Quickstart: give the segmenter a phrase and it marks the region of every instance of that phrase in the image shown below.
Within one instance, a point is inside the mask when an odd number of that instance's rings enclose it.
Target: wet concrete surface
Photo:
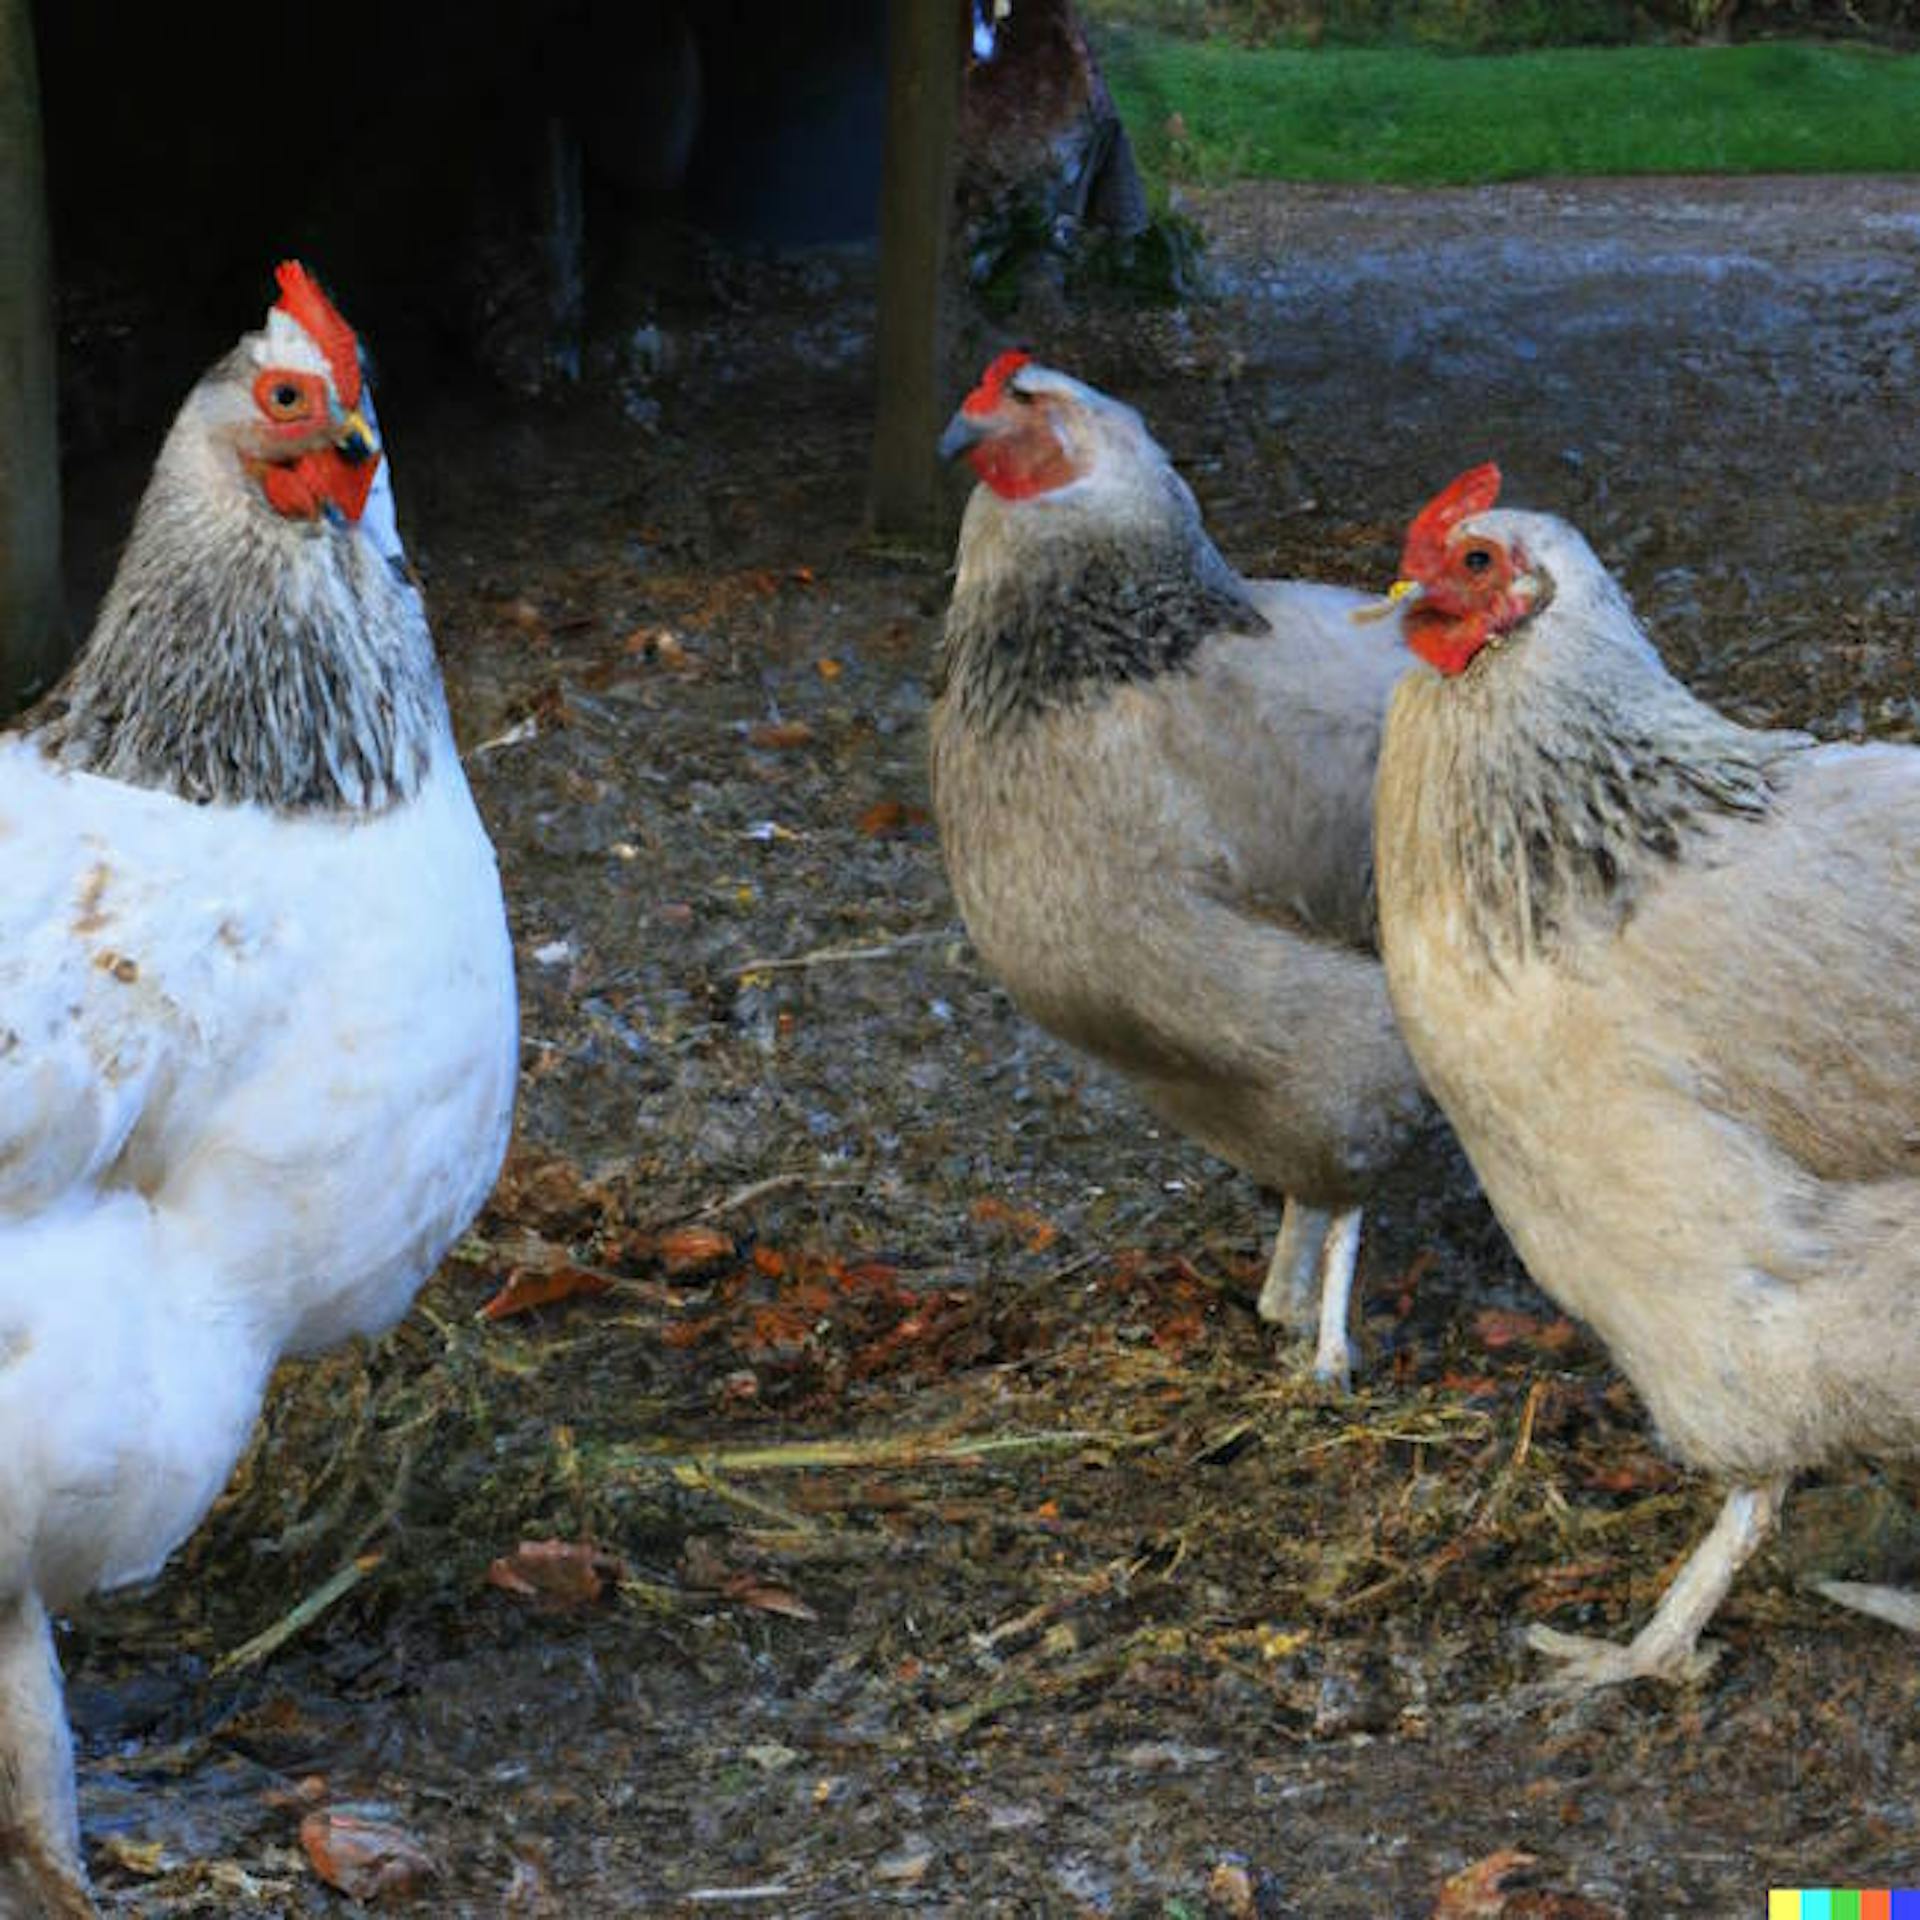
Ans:
[[[872,550],[859,526],[869,394],[863,268],[733,269],[725,298],[665,324],[672,350],[639,399],[610,376],[560,412],[382,394],[406,529],[427,581],[476,792],[499,843],[522,972],[525,1050],[519,1147],[503,1193],[404,1329],[380,1348],[286,1373],[236,1489],[155,1590],[93,1605],[66,1640],[91,1859],[109,1912],[309,1914],[338,1910],[296,1837],[315,1807],[369,1806],[416,1837],[438,1869],[417,1898],[433,1913],[1431,1914],[1447,1876],[1508,1847],[1537,1857],[1495,1911],[1542,1916],[1756,1912],[1764,1887],[1920,1879],[1920,1683],[1909,1642],[1807,1597],[1809,1570],[1897,1576],[1916,1556],[1907,1490],[1866,1468],[1806,1489],[1722,1615],[1726,1658],[1701,1687],[1548,1706],[1518,1635],[1529,1618],[1616,1632],[1637,1623],[1717,1497],[1664,1465],[1601,1354],[1530,1290],[1476,1199],[1447,1185],[1369,1225],[1360,1395],[1328,1401],[1267,1348],[1248,1308],[1275,1216],[1248,1182],[1153,1128],[1118,1085],[1030,1030],[982,975],[957,927],[924,811],[924,677],[945,589],[939,560]],[[1385,583],[1409,513],[1460,467],[1497,456],[1513,503],[1567,512],[1621,574],[1674,666],[1741,716],[1847,737],[1913,738],[1919,485],[1910,393],[1920,325],[1920,184],[1870,179],[1546,184],[1443,193],[1246,186],[1197,198],[1219,296],[1177,314],[1025,314],[1029,345],[1140,406],[1193,481],[1220,544],[1244,570]],[[519,1538],[593,1539],[627,1570],[598,1604],[531,1608],[486,1580]],[[613,1276],[612,1290],[495,1324],[473,1316],[504,1274],[546,1262]],[[371,1552],[347,1596],[267,1660],[221,1675],[213,1662]],[[727,1250],[680,1270],[663,1230],[703,1210]],[[756,1464],[739,1448],[849,1447]],[[966,372],[1005,339],[974,332]]]

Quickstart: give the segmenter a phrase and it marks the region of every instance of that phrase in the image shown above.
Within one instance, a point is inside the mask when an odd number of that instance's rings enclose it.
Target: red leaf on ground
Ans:
[[[1172,1313],[1154,1326],[1152,1340],[1156,1348],[1177,1355],[1182,1354],[1205,1334],[1204,1316],[1197,1308]]]
[[[703,1342],[717,1331],[721,1323],[720,1316],[709,1314],[692,1319],[672,1323],[661,1328],[658,1337],[665,1346],[678,1350],[688,1349]]]
[[[356,1900],[373,1900],[414,1891],[438,1872],[436,1864],[418,1840],[396,1825],[342,1808],[314,1810],[303,1818],[299,1831],[301,1844],[316,1873],[330,1885]]]
[[[522,1540],[510,1554],[495,1559],[487,1569],[487,1583],[519,1599],[530,1601],[547,1611],[568,1611],[592,1604],[603,1598],[609,1584],[624,1576],[625,1566],[619,1557],[592,1543],[551,1540]]]
[[[819,1321],[818,1309],[787,1304],[759,1305],[750,1310],[747,1324],[738,1334],[735,1343],[746,1357],[764,1363],[796,1359],[803,1353]]]
[[[492,1321],[577,1295],[595,1295],[611,1289],[616,1276],[568,1262],[548,1267],[517,1267],[510,1272],[504,1285],[480,1310],[481,1316]]]
[[[971,1217],[978,1223],[1003,1225],[1019,1235],[1030,1252],[1044,1251],[1058,1238],[1058,1228],[1035,1210],[1017,1207],[995,1196],[981,1196],[971,1204]]]
[[[1497,1351],[1513,1345],[1525,1344],[1547,1352],[1560,1352],[1573,1343],[1577,1333],[1572,1322],[1562,1317],[1546,1321],[1525,1313],[1499,1308],[1485,1308],[1476,1313],[1473,1324],[1476,1336],[1487,1350]]]
[[[857,829],[863,836],[874,838],[895,836],[927,823],[929,817],[925,809],[889,797],[875,803],[861,814],[856,823]]]
[[[715,1228],[697,1225],[689,1225],[662,1232],[655,1245],[655,1251],[668,1273],[677,1275],[709,1266],[734,1257],[735,1245],[731,1236]]]
[[[1517,1849],[1504,1849],[1470,1864],[1444,1881],[1431,1920],[1496,1920],[1506,1912],[1514,1893],[1505,1884],[1517,1871],[1535,1864],[1535,1857]]]
[[[1615,1493],[1626,1493],[1664,1488],[1675,1483],[1679,1477],[1676,1468],[1653,1454],[1641,1452],[1609,1465],[1592,1465],[1581,1475],[1581,1484],[1589,1489]]]

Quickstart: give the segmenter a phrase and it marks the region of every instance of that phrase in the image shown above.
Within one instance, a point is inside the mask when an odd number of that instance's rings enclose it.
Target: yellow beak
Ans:
[[[1389,617],[1404,603],[1416,604],[1426,591],[1421,583],[1406,578],[1395,581],[1382,599],[1372,605],[1355,610],[1349,617],[1354,624],[1371,624]]]
[[[372,428],[357,408],[345,413],[335,444],[337,448],[350,463],[359,464],[375,456],[380,451],[378,439]]]

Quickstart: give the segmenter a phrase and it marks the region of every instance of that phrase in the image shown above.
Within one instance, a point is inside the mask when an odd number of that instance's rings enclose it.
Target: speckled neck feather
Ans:
[[[419,787],[448,721],[424,610],[412,588],[356,529],[331,519],[291,522],[271,512],[239,477],[214,484],[205,447],[186,444],[193,425],[183,416],[162,454],[91,640],[62,683],[21,724],[59,764],[206,803],[254,803],[285,812],[377,812],[409,798]]]
[[[1494,962],[1558,952],[1580,936],[1622,928],[1661,869],[1702,854],[1705,837],[1718,823],[1762,820],[1772,807],[1784,760],[1806,744],[1804,736],[1749,730],[1713,711],[1667,674],[1654,654],[1584,643],[1562,626],[1549,644],[1562,661],[1578,659],[1577,671],[1527,672],[1522,652],[1487,660],[1458,682],[1414,676],[1400,690],[1431,742],[1424,796],[1449,816],[1428,845],[1449,849],[1478,940]],[[1528,642],[1537,660],[1550,649],[1544,634]]]
[[[1181,670],[1209,634],[1267,630],[1240,583],[1197,528],[1179,528],[1158,539],[1106,538],[1091,534],[1010,557],[970,584],[963,576],[948,613],[935,692],[951,691],[967,724],[989,729],[1016,724],[1042,713],[1083,702],[1121,685]]]

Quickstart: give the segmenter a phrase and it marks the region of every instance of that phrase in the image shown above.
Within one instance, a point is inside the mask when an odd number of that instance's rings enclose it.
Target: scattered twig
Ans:
[[[1104,1257],[1109,1257],[1113,1250],[1103,1242],[1087,1249],[1028,1284],[1028,1290],[1036,1292],[1051,1288],[1056,1284],[1087,1269]]]
[[[1489,1538],[1517,1483],[1519,1473],[1530,1452],[1533,1427],[1545,1382],[1529,1393],[1523,1409],[1515,1447],[1471,1518],[1453,1537],[1419,1560],[1402,1563],[1365,1587],[1329,1603],[1327,1611],[1336,1618],[1350,1617],[1413,1581],[1429,1592],[1442,1575]],[[1433,1445],[1446,1436],[1405,1434],[1382,1430],[1388,1438],[1420,1440]]]
[[[675,1221],[707,1219],[743,1210],[774,1193],[797,1187],[812,1189],[854,1188],[865,1185],[864,1179],[818,1175],[799,1169],[769,1176],[750,1183],[689,1213],[675,1216]]]
[[[1295,1450],[1300,1458],[1304,1458],[1368,1440],[1414,1445],[1440,1446],[1444,1445],[1465,1446],[1483,1438],[1489,1421],[1475,1410],[1463,1410],[1463,1418],[1450,1422],[1444,1419],[1438,1427],[1432,1428],[1354,1423],[1325,1438],[1304,1443]],[[1449,1425],[1463,1425],[1470,1422],[1478,1425],[1479,1431],[1447,1431]]]
[[[933,1724],[936,1739],[947,1743],[969,1731],[981,1721],[994,1717],[1011,1707],[1023,1704],[1034,1696],[1033,1684],[1025,1678],[1017,1678],[936,1714]]]
[[[1026,1638],[1084,1604],[1130,1582],[1152,1564],[1150,1555],[1138,1555],[1113,1561],[1077,1582],[1067,1591],[1031,1607],[983,1633],[975,1632],[968,1636],[976,1652],[991,1655],[1006,1641]]]
[[[984,1458],[1068,1450],[1086,1445],[1133,1446],[1144,1444],[1138,1437],[1079,1428],[1035,1432],[954,1437],[884,1436],[874,1439],[820,1440],[731,1448],[691,1455],[633,1446],[613,1446],[602,1457],[614,1471],[665,1470],[684,1484],[704,1484],[713,1476],[849,1468],[909,1468],[967,1464]]]
[[[356,1556],[270,1627],[219,1658],[210,1670],[215,1677],[250,1666],[265,1660],[298,1635],[358,1585],[381,1564],[384,1554],[376,1550]]]
[[[472,747],[462,758],[469,762],[505,747],[522,744],[539,736],[540,728],[538,719],[530,713],[494,735]]]
[[[855,947],[831,947],[815,949],[798,955],[754,958],[731,969],[729,977],[740,978],[751,974],[803,970],[826,965],[891,959],[908,950],[955,939],[954,930],[942,928],[903,935],[879,944]]]
[[[1529,1457],[1536,1418],[1550,1388],[1550,1383],[1543,1379],[1534,1381],[1529,1389],[1523,1410],[1519,1434],[1510,1462],[1510,1471],[1522,1467]]]

